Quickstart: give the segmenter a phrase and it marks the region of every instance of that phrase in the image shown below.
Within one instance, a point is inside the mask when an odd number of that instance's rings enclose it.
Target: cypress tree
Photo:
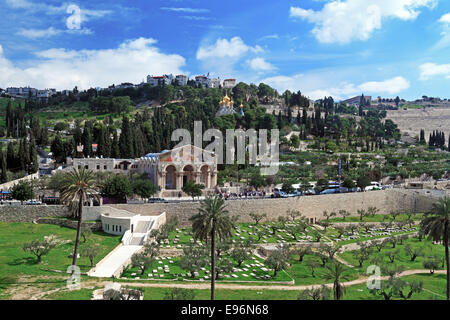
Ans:
[[[111,158],[121,158],[120,150],[119,145],[119,143],[117,135],[117,131],[115,129],[113,135],[113,140],[111,148],[111,155],[110,153]]]
[[[30,167],[29,174],[37,172],[39,168],[39,165],[37,155],[36,145],[34,137],[31,134],[30,136],[29,153],[30,165],[29,169]]]
[[[0,183],[4,183],[7,182],[7,169],[6,156],[4,152],[0,150],[0,167],[1,171],[0,178]]]

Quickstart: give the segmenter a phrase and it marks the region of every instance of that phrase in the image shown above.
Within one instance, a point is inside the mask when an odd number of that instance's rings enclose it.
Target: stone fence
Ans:
[[[275,220],[280,216],[286,215],[288,209],[298,210],[306,217],[311,218],[322,219],[324,210],[329,212],[333,211],[346,210],[353,216],[357,216],[357,209],[379,208],[381,214],[387,214],[393,212],[425,212],[430,210],[437,197],[426,195],[414,190],[393,189],[389,190],[339,194],[308,196],[290,198],[230,200],[226,201],[227,209],[231,215],[236,215],[239,222],[253,222],[248,213],[267,213],[267,220]],[[181,226],[190,225],[189,218],[198,212],[199,202],[186,201],[186,202],[141,204],[118,204],[96,207],[86,207],[82,217],[86,220],[95,220],[102,213],[107,213],[116,209],[127,211],[134,214],[153,216],[166,212],[168,220],[174,216],[178,217]],[[64,206],[57,205],[53,206],[0,206],[0,221],[17,221],[30,222],[42,217],[63,216],[68,216],[69,214]]]
[[[231,215],[238,215],[238,222],[249,222],[253,221],[248,214],[252,212],[267,214],[267,220],[275,220],[280,216],[285,215],[289,209],[295,210],[299,210],[305,217],[312,218],[322,219],[324,210],[329,212],[333,211],[346,210],[353,216],[357,216],[357,210],[372,207],[378,208],[382,214],[387,214],[393,212],[424,212],[430,210],[437,198],[422,194],[414,190],[395,190],[390,190],[337,194],[295,197],[296,198],[260,199],[232,200],[226,200],[227,209]],[[121,204],[111,205],[111,207],[124,210],[143,215],[158,215],[162,212],[166,212],[168,220],[173,216],[177,216],[182,227],[190,224],[189,218],[198,212],[199,202],[188,202],[141,204]]]
[[[40,218],[36,220],[36,223],[41,224],[51,224],[65,227],[73,229],[76,229],[77,227],[78,222],[74,220],[70,220],[58,218]],[[83,224],[82,222],[82,227],[88,227],[93,231],[100,231],[102,230],[102,226],[101,222],[88,223],[84,222]]]

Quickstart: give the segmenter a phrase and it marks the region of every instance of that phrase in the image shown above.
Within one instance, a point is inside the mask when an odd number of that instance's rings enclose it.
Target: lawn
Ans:
[[[0,277],[9,276],[19,278],[22,276],[55,275],[59,274],[48,270],[57,270],[65,272],[71,264],[72,260],[69,256],[73,251],[74,241],[76,234],[76,230],[59,226],[43,224],[21,223],[14,223],[0,222]],[[66,241],[42,257],[42,261],[39,265],[35,256],[22,250],[24,243],[34,240],[43,240],[44,236],[55,235],[58,239]],[[98,243],[102,249],[94,261],[96,263],[109,253],[120,241],[120,237],[110,235],[100,232],[95,232],[89,237],[88,241]],[[90,263],[87,257],[80,257],[77,263],[83,273],[90,269]],[[84,245],[81,239],[80,248]]]
[[[198,273],[193,278],[187,270],[183,270],[179,265],[180,257],[158,257],[153,266],[142,275],[140,273],[137,267],[129,267],[121,274],[121,278],[138,279],[181,280],[188,280],[209,281],[210,277],[210,266],[199,268]],[[260,282],[277,281],[290,282],[292,279],[287,273],[282,271],[277,274],[276,278],[273,278],[273,271],[264,266],[264,261],[260,258],[253,256],[252,259],[243,262],[240,268],[236,262],[235,265],[235,271],[226,273],[220,276],[217,281],[256,281]],[[259,279],[256,277],[262,277],[270,275],[270,279]],[[169,272],[165,272],[165,267],[167,266]],[[267,271],[260,269],[265,267]],[[255,276],[251,275],[252,272]]]
[[[239,223],[234,231],[233,238],[233,242],[251,239],[255,243],[265,243],[269,244],[278,243],[292,243],[300,240],[307,241],[313,241],[312,233],[313,229],[309,226],[306,227],[306,232],[295,232],[296,240],[288,230],[282,228],[278,222],[265,222],[265,223],[261,223],[257,226],[253,223]],[[191,227],[179,229],[170,233],[168,240],[163,244],[166,246],[174,247],[173,246],[181,247],[193,243],[193,236]],[[285,224],[286,228],[293,226],[299,223],[298,221],[290,221]],[[271,226],[277,226],[276,230],[274,235]],[[258,232],[264,233],[258,241]]]
[[[296,300],[300,292],[295,290],[274,290],[262,287],[260,290],[240,290],[216,288],[216,300]],[[405,281],[423,281],[423,291],[420,293],[416,293],[412,296],[412,300],[429,300],[436,299],[441,300],[445,299],[445,275],[432,274],[421,274],[402,277]],[[370,293],[365,283],[361,284],[345,287],[344,300],[383,300],[382,296],[376,296]],[[96,289],[84,289],[78,290],[57,292],[44,297],[45,299],[60,300],[91,300],[92,292]],[[141,288],[144,292],[144,300],[163,300],[166,293],[171,290],[167,288]],[[195,295],[195,300],[210,300],[210,289],[194,289]],[[127,285],[122,283],[123,288]]]
[[[445,300],[445,296],[446,276],[443,274],[418,274],[402,277],[401,279],[409,282],[412,281],[423,281],[423,291],[419,293],[413,293],[411,300]],[[356,285],[347,287],[343,299],[346,300],[385,300],[382,296],[371,294],[366,284],[360,284]],[[391,300],[404,300],[398,297],[397,297]]]
[[[362,221],[360,220],[360,216],[349,216],[344,219],[343,217],[338,217],[330,218],[328,221],[332,223],[339,222],[386,222],[392,221],[397,222],[402,221],[406,221],[410,218],[415,221],[423,219],[423,213],[418,213],[409,215],[405,213],[402,213],[397,215],[395,219],[389,214],[377,214],[369,216],[363,216]]]
[[[379,252],[376,248],[373,249],[369,260],[364,262],[361,269],[359,267],[359,263],[352,253],[355,251],[348,251],[340,254],[339,256],[349,263],[355,266],[360,273],[365,274],[368,266],[374,264],[371,260],[376,257],[381,260],[376,264],[389,265],[396,265],[401,266],[405,269],[424,269],[423,265],[423,261],[427,259],[427,257],[435,255],[442,257],[444,256],[444,247],[441,245],[433,245],[431,240],[425,240],[419,241],[418,238],[411,238],[403,241],[403,244],[396,243],[396,248],[392,248],[391,244],[388,245]],[[405,253],[405,247],[408,243],[413,248],[422,248],[424,256],[420,256],[415,259],[415,261],[411,261],[411,258]],[[386,253],[394,251],[398,249],[399,251],[393,263],[391,263]]]

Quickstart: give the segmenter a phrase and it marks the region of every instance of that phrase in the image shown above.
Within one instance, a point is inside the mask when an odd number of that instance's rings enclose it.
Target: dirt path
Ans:
[[[321,284],[297,286],[275,285],[266,286],[260,285],[255,285],[228,284],[216,283],[216,288],[220,289],[241,290],[287,290],[298,291],[320,287]],[[173,287],[189,289],[210,289],[210,283],[195,284],[189,283],[190,284],[164,283],[146,283],[126,282],[126,286],[141,287],[175,288]],[[429,270],[417,269],[419,270],[408,270],[399,274],[398,277],[402,277],[410,275],[429,273]],[[342,283],[346,286],[350,286],[358,284],[366,283],[369,277],[361,277],[358,279]],[[445,274],[446,270],[439,270],[434,272],[437,274]],[[380,277],[380,280],[387,280],[388,276]],[[334,283],[324,284],[328,287],[332,287]]]

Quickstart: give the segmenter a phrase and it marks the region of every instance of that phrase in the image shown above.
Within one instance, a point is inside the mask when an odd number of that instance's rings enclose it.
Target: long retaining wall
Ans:
[[[274,220],[283,215],[290,209],[299,210],[305,217],[323,219],[323,210],[332,211],[346,210],[353,215],[357,215],[357,210],[372,207],[377,207],[383,215],[392,212],[427,212],[438,198],[413,190],[395,189],[390,190],[311,196],[277,199],[231,200],[226,201],[227,208],[230,213],[238,216],[240,222],[248,222],[252,221],[249,215],[250,212],[266,213],[269,220]],[[125,210],[134,214],[149,215],[159,215],[165,211],[168,219],[176,215],[183,227],[190,224],[189,218],[198,212],[199,202],[185,201],[187,202],[169,203],[135,204],[119,204],[97,207],[87,208],[83,214],[84,220],[95,220],[102,213],[107,213],[112,210],[117,209]],[[0,221],[30,222],[42,217],[65,216],[69,214],[64,206],[0,206]]]
[[[300,210],[305,217],[321,219],[324,209],[329,212],[333,211],[346,210],[353,215],[357,215],[357,209],[366,209],[370,207],[376,207],[380,209],[380,213],[401,212],[423,212],[428,211],[436,200],[435,197],[427,196],[411,190],[385,190],[367,192],[310,196],[306,196],[293,198],[273,199],[238,200],[230,200],[226,201],[228,211],[233,215],[237,215],[240,222],[248,222],[253,221],[248,214],[252,212],[261,213],[266,213],[269,220],[274,220],[283,214],[284,216],[289,209]],[[122,204],[111,205],[112,207],[129,211],[143,215],[157,215],[165,211],[169,220],[172,216],[177,216],[182,226],[190,225],[189,218],[198,212],[199,202],[180,202],[178,203],[161,203],[128,205]]]

